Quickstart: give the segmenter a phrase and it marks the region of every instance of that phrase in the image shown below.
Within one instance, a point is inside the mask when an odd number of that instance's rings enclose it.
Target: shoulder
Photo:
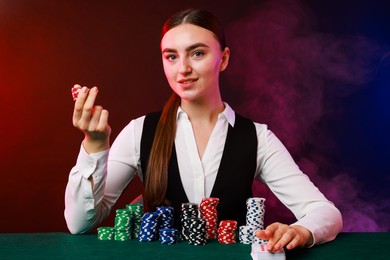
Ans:
[[[236,118],[236,122],[239,122],[248,124],[252,124],[255,128],[258,135],[262,133],[266,133],[269,131],[268,126],[267,124],[256,122],[249,118],[245,116],[241,115],[237,113],[235,113]]]
[[[158,124],[161,114],[161,112],[153,112],[148,114],[144,117],[143,128],[143,134],[145,131],[145,134],[150,134],[154,135],[155,130]]]
[[[131,120],[124,128],[122,131],[126,131],[124,132],[131,131],[135,131],[133,130],[138,129],[142,130],[144,122],[146,115],[142,115],[144,116],[141,116]]]
[[[269,142],[273,142],[277,138],[274,134],[269,128],[267,124],[253,121],[247,117],[236,114],[236,119],[238,123],[239,119],[241,122],[245,122],[247,124],[252,124],[257,136],[258,142],[260,144],[264,144]]]
[[[148,113],[148,114],[144,116],[144,124],[150,124],[157,125],[158,122],[160,118],[162,112],[160,111],[156,111],[158,112],[154,112]]]
[[[156,125],[157,125],[161,112],[154,112],[141,116],[131,120],[122,130],[120,134],[121,135],[132,135],[139,136],[142,134],[145,124],[154,124],[154,121]]]
[[[267,124],[259,123],[254,121],[248,117],[239,113],[238,113],[231,108],[228,103],[225,102],[226,111],[225,112],[226,118],[235,124],[237,122],[240,124],[249,125],[253,125],[256,131],[257,136],[262,138],[266,138],[268,134],[269,136],[270,131]]]

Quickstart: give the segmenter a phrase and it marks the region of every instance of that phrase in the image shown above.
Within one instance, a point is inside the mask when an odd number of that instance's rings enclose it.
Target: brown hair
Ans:
[[[176,121],[177,111],[180,104],[180,98],[174,91],[164,107],[159,121],[156,130],[153,143],[148,161],[146,175],[144,182],[145,184],[144,199],[145,205],[148,209],[153,211],[158,206],[170,203],[165,197],[168,184],[168,167],[171,155],[176,132]],[[162,29],[161,38],[171,29],[179,25],[186,23],[193,24],[212,31],[219,42],[222,50],[226,47],[224,32],[219,20],[212,14],[208,11],[196,9],[189,9],[175,14],[166,21]]]

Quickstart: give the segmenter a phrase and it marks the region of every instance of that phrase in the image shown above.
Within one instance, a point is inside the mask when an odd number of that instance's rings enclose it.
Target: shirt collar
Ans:
[[[225,108],[218,116],[218,118],[224,117],[232,127],[234,127],[235,121],[235,113],[231,107],[225,102],[224,101]],[[186,113],[182,110],[180,106],[179,107],[177,113],[177,119],[181,116],[185,116],[188,120],[188,117]]]
[[[219,115],[219,117],[224,116],[228,122],[233,128],[235,124],[235,113],[231,107],[225,102],[224,101],[225,108],[223,112]]]

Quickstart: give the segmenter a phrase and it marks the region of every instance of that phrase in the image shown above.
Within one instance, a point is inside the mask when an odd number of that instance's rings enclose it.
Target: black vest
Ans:
[[[255,127],[252,121],[237,114],[236,113],[235,127],[229,126],[222,157],[216,179],[211,193],[211,197],[219,198],[219,203],[217,208],[219,220],[234,220],[238,221],[239,225],[245,225],[246,209],[246,199],[252,197],[252,185],[256,168],[257,148],[257,137]],[[166,197],[174,208],[175,212],[175,226],[179,228],[180,213],[181,203],[189,202],[182,184],[178,167],[175,145],[174,144],[168,170],[168,184]],[[145,118],[141,141],[141,165],[145,178],[147,163],[154,137],[155,130],[161,114],[161,112],[149,113]]]

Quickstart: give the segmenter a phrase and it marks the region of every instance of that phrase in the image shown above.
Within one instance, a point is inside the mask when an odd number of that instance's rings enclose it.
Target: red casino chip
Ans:
[[[236,243],[236,239],[237,221],[231,220],[221,220],[218,229],[218,242],[222,244],[232,244]]]
[[[213,239],[217,238],[218,232],[217,233],[218,223],[218,219],[217,206],[219,202],[219,198],[203,198],[200,205],[200,208],[203,219],[205,219],[206,223],[206,235],[207,239]]]
[[[74,102],[75,100],[76,102],[80,89],[79,85],[78,87],[74,86],[76,87],[72,87],[71,91]]]

